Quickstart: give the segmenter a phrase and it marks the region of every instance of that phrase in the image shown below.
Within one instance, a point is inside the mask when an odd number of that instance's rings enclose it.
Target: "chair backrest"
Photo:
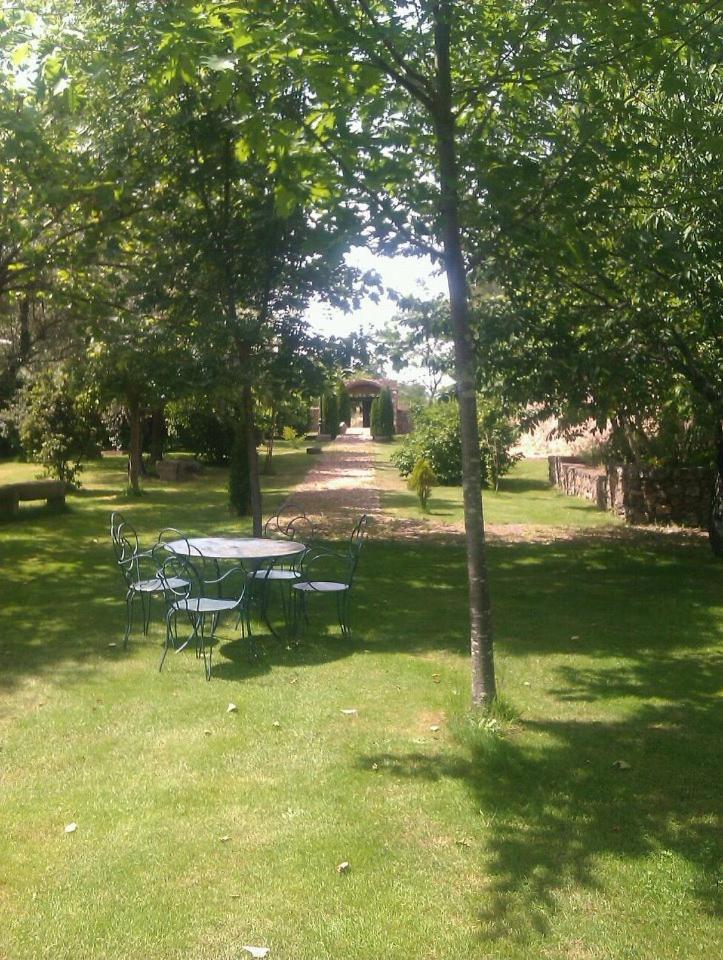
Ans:
[[[354,527],[350,536],[349,547],[351,555],[357,560],[361,551],[371,519],[367,514],[363,514]]]
[[[115,528],[113,539],[113,547],[117,563],[122,575],[128,586],[140,580],[139,559],[141,553],[137,534],[132,525],[125,521]]]
[[[286,532],[288,539],[305,544],[309,544],[315,539],[316,533],[315,526],[312,520],[304,513],[300,513],[289,521],[286,528]]]
[[[204,562],[208,559],[196,551],[192,559],[185,555],[170,553],[161,544],[154,547],[154,556],[158,557],[158,576],[161,582],[168,605],[179,601],[209,597],[228,600],[240,605],[246,593],[247,584],[246,573],[242,566],[236,566],[213,578],[208,578],[205,574]]]
[[[183,555],[167,552],[162,545],[154,547],[154,553],[161,561],[158,570],[158,576],[161,582],[167,604],[204,596],[203,577],[193,561]]]
[[[186,542],[189,554],[192,553],[191,546],[188,542],[188,538],[180,531],[176,528],[170,527],[165,527],[158,533],[156,545],[160,545],[165,546],[170,543],[181,540]]]
[[[314,524],[302,509],[291,503],[285,503],[277,514],[269,517],[263,524],[262,537],[290,540],[306,543],[313,539],[315,532]]]
[[[118,529],[126,522],[125,517],[119,511],[113,511],[110,515],[109,526],[111,539],[115,540]]]

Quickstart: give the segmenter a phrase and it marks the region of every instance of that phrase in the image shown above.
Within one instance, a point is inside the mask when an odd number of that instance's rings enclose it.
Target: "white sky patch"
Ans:
[[[387,257],[379,255],[363,247],[354,247],[346,256],[348,264],[364,271],[374,270],[378,273],[385,288],[390,288],[403,296],[432,297],[447,293],[446,277],[440,274],[428,258],[418,257]],[[314,331],[324,335],[345,336],[361,327],[368,331],[381,328],[398,312],[397,305],[386,296],[381,295],[378,304],[366,298],[358,310],[347,313],[319,301],[312,302],[306,313],[306,318]]]

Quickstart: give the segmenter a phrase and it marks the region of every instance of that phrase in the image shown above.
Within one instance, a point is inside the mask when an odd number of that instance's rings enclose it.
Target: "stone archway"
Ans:
[[[370,415],[372,402],[379,395],[384,384],[380,381],[369,378],[360,378],[345,382],[345,386],[351,400],[352,406],[361,412],[361,427],[370,428]]]

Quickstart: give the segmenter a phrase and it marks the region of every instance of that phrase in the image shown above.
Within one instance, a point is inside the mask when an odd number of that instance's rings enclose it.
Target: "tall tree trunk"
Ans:
[[[276,424],[276,417],[277,415],[275,406],[272,401],[270,423],[271,425],[268,437],[266,443],[266,455],[264,465],[264,473],[270,473],[272,469],[272,461],[274,448]]]
[[[128,479],[129,487],[136,493],[140,492],[139,480],[141,468],[141,456],[142,452],[140,406],[138,399],[130,396],[127,400],[127,407],[130,429],[130,438],[128,468]]]
[[[242,414],[246,422],[246,432],[247,454],[249,473],[249,492],[253,531],[254,536],[260,537],[262,533],[262,505],[255,423],[253,394],[250,384],[245,383],[242,389]]]
[[[163,405],[152,408],[151,417],[150,457],[152,467],[154,468],[157,461],[162,460],[166,429],[165,428],[165,419]]]
[[[472,670],[472,700],[475,705],[491,703],[496,695],[491,609],[488,580],[481,485],[481,471],[476,394],[476,360],[470,331],[468,290],[459,219],[459,201],[455,121],[452,109],[450,53],[450,2],[440,2],[436,11],[435,37],[438,83],[438,97],[434,112],[441,195],[440,208],[445,269],[448,283],[458,397],[460,409],[463,479],[463,499],[467,552],[469,617]]]

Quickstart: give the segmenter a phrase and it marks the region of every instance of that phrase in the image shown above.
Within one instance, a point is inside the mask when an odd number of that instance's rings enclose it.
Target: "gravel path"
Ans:
[[[463,523],[443,524],[432,517],[423,520],[390,516],[382,511],[380,489],[390,486],[383,473],[375,470],[375,459],[369,436],[352,432],[326,445],[324,453],[316,457],[314,464],[304,480],[292,493],[287,501],[312,518],[321,537],[343,538],[347,536],[361,515],[366,512],[373,518],[376,535],[388,538],[413,540],[430,537],[445,541],[464,541]],[[617,525],[586,530],[519,524],[488,524],[484,526],[487,539],[512,543],[532,541],[546,543],[570,539],[659,542],[661,536],[687,546],[705,537],[704,531]]]
[[[364,512],[376,518],[380,518],[380,495],[375,481],[374,459],[369,438],[358,434],[348,434],[339,437],[325,448],[325,452],[315,458],[315,463],[302,483],[296,487],[286,503],[293,504],[313,519],[322,536],[349,534],[354,524]]]

